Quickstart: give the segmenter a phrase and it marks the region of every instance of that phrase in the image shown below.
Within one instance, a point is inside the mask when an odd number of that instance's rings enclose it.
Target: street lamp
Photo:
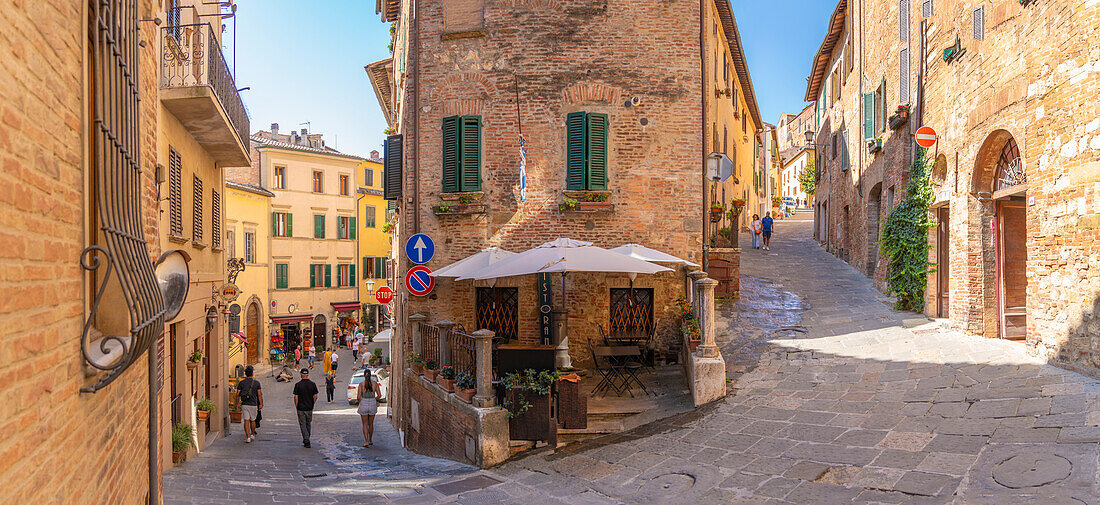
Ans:
[[[367,294],[368,296],[374,294],[376,282],[372,279],[369,279],[365,282],[367,290]]]

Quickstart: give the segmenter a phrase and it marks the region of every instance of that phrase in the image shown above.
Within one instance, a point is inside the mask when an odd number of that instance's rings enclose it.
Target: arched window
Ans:
[[[1012,137],[1009,137],[1002,149],[997,163],[996,172],[996,178],[994,182],[994,192],[1023,184],[1027,182],[1017,145]]]

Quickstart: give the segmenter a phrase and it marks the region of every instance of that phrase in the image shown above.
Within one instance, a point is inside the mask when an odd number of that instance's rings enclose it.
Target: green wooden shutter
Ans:
[[[461,178],[460,185],[461,191],[481,191],[481,116],[465,116],[461,118],[460,149]]]
[[[874,135],[874,123],[875,93],[865,93],[863,96],[863,109],[864,136],[865,140],[873,139]]]
[[[886,120],[888,107],[887,102],[887,90],[885,78],[883,78],[880,85],[881,93],[881,107],[879,110],[879,116],[876,118],[880,125],[880,131],[885,131],[887,124]]]
[[[568,190],[584,190],[587,178],[585,158],[586,148],[586,113],[582,112],[568,113],[566,122],[567,146],[567,171],[566,182]]]
[[[293,237],[292,229],[293,219],[293,214],[288,212],[286,215],[286,237]]]
[[[274,212],[272,214],[272,221],[271,236],[279,236],[278,233],[277,219],[278,213]]]
[[[312,264],[310,266],[310,287],[317,287],[318,285],[316,275],[317,270],[316,265]]]
[[[374,258],[375,263],[374,270],[375,274],[374,275],[376,279],[384,278],[383,266],[384,264],[384,258],[380,257]]]
[[[331,287],[331,264],[324,264],[324,287]]]
[[[350,236],[348,237],[352,240],[356,240],[357,236],[356,224],[357,218],[355,217],[350,217],[350,223],[349,230]]]
[[[587,180],[587,190],[607,190],[607,150],[608,128],[608,118],[606,114],[596,113],[588,113],[587,118],[587,157],[588,161]]]
[[[371,258],[365,255],[362,259],[362,275],[363,279],[368,279],[369,269],[368,264]]]
[[[354,263],[348,264],[349,271],[348,278],[349,286],[354,286],[356,282],[356,274],[355,270],[356,266]]]
[[[456,192],[460,190],[459,187],[460,162],[459,155],[459,130],[458,126],[459,120],[459,116],[451,116],[443,119],[443,178],[442,183],[444,192]]]
[[[388,275],[387,268],[387,257],[379,257],[378,270],[377,268],[378,274],[378,278],[383,279],[388,279],[387,273]]]
[[[403,135],[391,135],[386,140],[384,146],[384,150],[383,191],[385,200],[399,200],[402,194]]]

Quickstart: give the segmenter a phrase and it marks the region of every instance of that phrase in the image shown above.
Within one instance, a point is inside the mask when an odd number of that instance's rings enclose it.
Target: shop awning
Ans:
[[[360,303],[357,301],[353,301],[351,302],[332,302],[331,304],[335,311],[338,312],[355,311],[360,309]]]
[[[276,324],[304,322],[310,321],[314,318],[313,314],[293,314],[295,315],[273,316],[270,317],[271,323]]]

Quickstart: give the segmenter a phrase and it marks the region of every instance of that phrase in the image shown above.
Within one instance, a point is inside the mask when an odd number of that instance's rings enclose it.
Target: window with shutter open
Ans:
[[[403,144],[403,136],[399,134],[388,136],[384,144],[383,192],[385,200],[396,200],[400,198],[402,194],[402,190]]]
[[[602,191],[607,189],[608,168],[607,161],[608,137],[609,124],[607,115],[600,113],[573,112],[567,115],[566,124],[567,147],[566,174],[567,190],[585,190]]]
[[[451,116],[443,119],[443,178],[442,183],[444,192],[468,192],[481,190],[481,116]]]

